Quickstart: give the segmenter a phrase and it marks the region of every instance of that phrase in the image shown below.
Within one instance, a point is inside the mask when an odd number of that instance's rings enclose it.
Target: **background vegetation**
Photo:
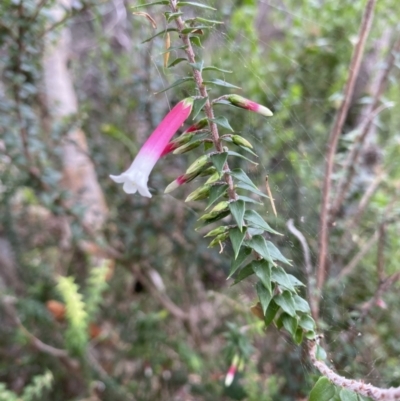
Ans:
[[[226,280],[230,262],[218,247],[210,249],[196,223],[204,205],[183,201],[195,187],[191,183],[166,196],[163,189],[202,153],[167,157],[159,162],[151,177],[152,199],[126,195],[108,176],[125,170],[142,143],[173,104],[194,92],[189,83],[158,94],[177,79],[190,73],[185,63],[164,68],[165,37],[141,43],[156,32],[147,19],[131,13],[131,7],[143,2],[124,0],[71,2],[58,18],[56,0],[2,0],[0,12],[0,400],[260,400],[305,400],[318,375],[309,362],[305,349],[294,344],[286,334],[271,326],[266,330],[249,309],[257,300],[252,280],[232,286],[234,279]],[[304,282],[315,277],[319,254],[321,195],[328,137],[341,102],[355,43],[366,1],[303,1],[209,0],[218,11],[200,11],[203,17],[225,21],[200,35],[202,47],[197,49],[207,63],[232,72],[219,75],[243,88],[243,95],[273,109],[274,117],[267,120],[236,109],[228,109],[229,120],[257,149],[260,164],[238,163],[264,192],[267,174],[278,213],[276,218],[269,203],[258,210],[283,237],[271,238],[294,266],[288,271]],[[332,198],[337,200],[346,171],[346,158],[356,146],[361,155],[350,165],[353,178],[331,217],[327,276],[323,283],[318,321],[329,360],[339,373],[384,387],[400,386],[400,317],[398,293],[400,156],[399,13],[395,0],[377,1],[374,19],[335,159]],[[67,30],[70,36],[67,48],[68,68],[79,107],[63,113],[49,91],[49,53]],[[301,241],[285,225],[290,218],[303,234],[311,250],[311,272],[308,276]],[[244,360],[231,387],[224,386],[224,377],[236,353]],[[81,170],[77,169],[79,154],[90,171],[90,191],[80,192]],[[80,154],[70,153],[71,132],[88,145]],[[161,30],[165,24],[160,7],[146,8]],[[367,124],[367,136],[361,143],[357,138]],[[227,93],[213,88],[213,97]],[[174,50],[169,61],[179,57],[179,50]]]

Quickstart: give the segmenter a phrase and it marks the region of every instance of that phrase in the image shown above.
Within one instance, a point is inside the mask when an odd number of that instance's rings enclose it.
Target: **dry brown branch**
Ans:
[[[331,131],[327,148],[325,173],[324,177],[321,210],[320,225],[319,258],[317,274],[317,288],[320,292],[325,281],[327,259],[329,244],[329,211],[331,188],[331,182],[335,155],[339,138],[350,106],[355,84],[359,71],[367,37],[371,28],[376,0],[369,0],[366,6],[359,32],[357,41],[349,68],[349,76],[346,85],[343,101],[337,113],[333,127]]]
[[[349,379],[339,375],[327,366],[324,361],[317,360],[316,355],[317,341],[308,341],[308,346],[309,356],[312,363],[319,371],[323,375],[329,379],[334,385],[347,389],[361,395],[372,398],[373,400],[380,401],[396,401],[400,400],[400,387],[387,389],[379,388],[367,383],[361,381]]]
[[[378,108],[378,104],[386,87],[389,75],[395,64],[396,55],[400,50],[400,39],[397,40],[389,52],[387,59],[385,63],[385,68],[382,72],[374,93],[372,97],[373,99],[365,114],[365,118],[360,125],[359,129],[360,133],[355,140],[353,146],[346,159],[343,169],[345,170],[342,178],[338,184],[335,193],[337,194],[336,199],[332,202],[331,217],[332,219],[337,214],[347,194],[354,176],[357,162],[361,152],[362,146],[370,130],[375,117],[384,109],[388,107],[387,105],[382,105]]]
[[[304,264],[305,272],[307,280],[307,289],[311,312],[313,318],[317,321],[318,315],[318,299],[316,299],[317,293],[313,266],[312,266],[310,250],[306,239],[302,233],[294,226],[293,219],[290,219],[286,224],[289,230],[299,241],[302,247],[304,259]]]

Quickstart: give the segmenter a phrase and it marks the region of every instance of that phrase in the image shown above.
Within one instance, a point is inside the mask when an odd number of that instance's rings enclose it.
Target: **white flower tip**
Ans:
[[[234,374],[229,372],[226,376],[224,384],[225,384],[225,387],[229,387],[232,383],[234,379]]]
[[[274,115],[273,114],[272,111],[268,109],[268,108],[264,106],[260,106],[259,109],[258,113],[261,114],[266,117],[270,117]]]
[[[177,180],[175,180],[172,182],[165,188],[164,193],[169,193],[176,189],[180,186]]]
[[[147,185],[148,177],[144,177],[144,175],[140,172],[125,172],[118,176],[110,175],[110,178],[117,183],[123,184],[123,190],[128,194],[133,194],[139,191],[139,194],[145,197],[151,198],[152,196],[148,189]]]

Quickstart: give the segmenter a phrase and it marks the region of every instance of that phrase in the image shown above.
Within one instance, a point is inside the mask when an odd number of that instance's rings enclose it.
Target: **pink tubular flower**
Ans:
[[[224,383],[226,387],[229,387],[232,383],[234,379],[236,373],[238,369],[238,365],[240,361],[240,359],[238,355],[235,355],[229,368],[225,378],[225,382]]]
[[[234,94],[232,95],[227,95],[226,98],[232,105],[252,111],[262,115],[266,117],[269,117],[273,115],[273,114],[268,108],[250,100],[238,95]]]
[[[110,175],[111,179],[118,183],[122,183],[124,191],[129,194],[139,191],[140,195],[151,198],[147,185],[150,173],[158,160],[164,153],[165,148],[172,137],[183,123],[189,116],[192,110],[193,98],[186,98],[178,103],[165,117],[143,145],[130,167],[119,176]]]

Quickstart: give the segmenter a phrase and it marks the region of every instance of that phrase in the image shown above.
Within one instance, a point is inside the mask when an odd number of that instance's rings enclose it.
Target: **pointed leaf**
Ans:
[[[149,42],[150,41],[154,38],[161,35],[166,33],[167,32],[176,31],[174,32],[179,31],[175,28],[169,28],[158,32],[154,35],[142,42],[143,43]]]
[[[235,178],[239,181],[255,188],[255,189],[259,189],[257,187],[242,169],[238,168],[239,169],[234,169],[230,171],[230,175]]]
[[[199,17],[195,17],[194,19],[200,22],[208,23],[213,24],[224,24],[224,22],[215,20],[211,20]]]
[[[176,19],[180,16],[183,15],[183,12],[179,12],[181,11],[173,13],[171,12],[166,12],[165,15],[168,23]]]
[[[295,288],[292,284],[292,283],[287,274],[282,267],[278,266],[276,266],[272,269],[271,280],[277,284],[281,287],[290,291],[295,292]]]
[[[242,268],[239,273],[235,280],[234,285],[238,283],[253,274],[254,274],[253,268],[252,267],[252,263],[250,263]]]
[[[212,66],[207,66],[209,67],[204,67],[203,70],[204,71],[212,70],[217,71],[224,73],[233,73],[233,71],[226,70],[222,69]]]
[[[289,314],[291,316],[295,316],[296,314],[295,306],[293,298],[290,292],[288,291],[284,291],[283,293],[274,297],[274,300],[278,306],[279,305],[282,309],[282,310]]]
[[[279,235],[283,235],[278,232],[272,229],[256,211],[252,210],[247,210],[244,217],[247,222],[250,226],[261,228],[266,231],[272,233]]]
[[[140,5],[136,6],[131,7],[134,9],[136,9],[146,7],[154,5],[168,5],[169,3],[169,1],[167,0],[160,0],[162,1],[158,1],[150,3]]]
[[[207,97],[205,98],[199,98],[195,99],[193,103],[192,118],[194,120],[200,112],[204,106],[207,102],[208,98]]]
[[[290,274],[287,274],[287,275],[293,286],[297,287],[301,286],[305,287],[305,284],[303,283],[294,276]]]
[[[179,1],[176,6],[178,7],[185,6],[185,5],[197,7],[205,9],[207,9],[211,10],[216,11],[216,9],[207,5],[195,2],[185,1]],[[168,3],[169,5],[169,2]]]
[[[200,60],[199,62],[195,63],[189,63],[189,65],[193,67],[195,69],[201,72],[203,68],[204,64],[204,60]]]
[[[167,69],[168,68],[170,68],[184,61],[188,61],[187,60],[186,58],[178,58],[174,60],[168,65]]]
[[[221,126],[222,127],[227,129],[233,132],[233,128],[230,126],[229,122],[226,117],[222,116],[220,116],[213,119],[211,119],[211,121]]]
[[[296,317],[293,317],[285,313],[282,316],[282,320],[283,326],[291,335],[293,338],[295,337],[298,324],[297,319]]]
[[[271,264],[275,265],[267,247],[265,239],[260,235],[255,235],[251,240],[247,241],[247,245],[260,255],[262,257],[266,260],[270,262]]]
[[[310,307],[307,301],[303,299],[303,298],[296,294],[294,294],[293,297],[295,304],[295,306],[296,310],[301,312],[309,314],[310,312]]]
[[[199,37],[197,36],[190,36],[189,39],[191,42],[191,43],[197,47],[202,48],[201,41]]]
[[[252,262],[253,268],[253,270],[256,275],[261,281],[264,287],[268,290],[270,294],[272,293],[271,280],[271,268],[270,263],[269,263],[265,260],[257,260]]]
[[[284,256],[283,256],[279,250],[272,242],[268,241],[266,241],[267,246],[272,259],[280,261],[286,264],[292,265],[291,264]]]
[[[189,81],[193,81],[193,78],[191,77],[186,77],[188,78],[183,78],[179,79],[172,84],[160,91],[155,94],[160,94],[172,88],[181,84]]]
[[[266,326],[270,326],[268,325],[271,324],[275,317],[277,313],[280,308],[279,307],[275,302],[274,299],[272,299],[265,314],[264,321]]]
[[[232,245],[234,252],[234,257],[236,260],[245,236],[246,234],[246,230],[241,231],[239,228],[234,228],[229,231],[229,235]]]
[[[271,292],[267,290],[261,282],[258,282],[255,287],[262,307],[263,313],[265,315],[269,305],[272,298]]]
[[[228,279],[233,275],[242,264],[248,257],[251,253],[251,249],[246,247],[241,247],[241,248],[237,257],[235,261],[235,258],[232,262],[229,274],[227,278]]]
[[[309,397],[309,401],[328,401],[332,399],[330,398],[333,398],[335,394],[335,388],[333,384],[325,377],[320,377],[319,379],[312,389]]]
[[[188,27],[183,29],[182,29],[181,33],[184,35],[194,32],[200,31],[206,29],[210,29],[213,27],[211,26],[205,25],[201,25],[199,26]]]
[[[210,189],[209,200],[206,210],[217,200],[225,193],[228,187],[227,183],[222,185],[213,185]]]
[[[248,158],[247,158],[244,156],[236,152],[232,151],[228,151],[228,155],[238,157],[243,159],[257,166],[260,163],[257,163]]]
[[[263,193],[256,188],[255,188],[251,185],[245,184],[247,183],[239,182],[240,183],[236,184],[236,187],[242,189],[252,192],[258,195],[259,196],[267,198],[269,197]]]
[[[243,223],[243,219],[245,212],[245,202],[241,200],[237,200],[237,201],[230,202],[229,207],[232,214],[237,224],[240,231],[242,231]]]
[[[207,80],[203,81],[203,83],[209,85],[211,84],[224,87],[237,89],[241,89],[241,88],[223,80],[219,79],[215,79],[211,80]]]
[[[228,156],[227,152],[224,152],[220,153],[216,153],[211,155],[210,158],[211,162],[212,162],[219,173],[221,173],[223,169],[226,162]]]
[[[255,200],[246,196],[240,195],[238,197],[239,200],[243,200],[245,202],[261,205],[263,205],[263,203]],[[263,231],[264,230],[260,230],[261,234]]]
[[[301,328],[297,328],[295,336],[294,335],[293,339],[297,345],[300,345],[302,342],[304,333],[302,329]]]
[[[314,331],[316,326],[315,325],[314,319],[310,316],[308,315],[304,315],[300,318],[299,325],[299,326],[303,328],[306,331]]]

